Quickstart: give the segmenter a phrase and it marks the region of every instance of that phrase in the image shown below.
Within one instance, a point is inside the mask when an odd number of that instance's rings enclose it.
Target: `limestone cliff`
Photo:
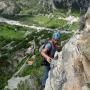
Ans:
[[[52,66],[53,66],[49,73],[49,77],[47,81],[46,82],[45,90],[90,90],[90,7],[84,17],[85,19],[85,24],[83,30],[82,30],[78,33],[77,33],[74,35],[73,36],[65,45],[62,50],[63,51],[59,53],[55,53],[59,56],[58,60],[54,61],[54,64],[52,61]]]

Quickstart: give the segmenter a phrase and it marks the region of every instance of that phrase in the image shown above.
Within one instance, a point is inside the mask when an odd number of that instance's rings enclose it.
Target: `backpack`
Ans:
[[[46,41],[45,40],[44,44],[41,45],[39,49],[40,55],[41,53],[42,49],[43,50],[47,43],[50,43],[51,44],[50,42]],[[51,66],[50,65],[47,61],[46,61],[42,55],[40,56],[42,56],[42,60],[41,65]],[[49,55],[52,48],[52,44],[51,46],[50,51],[48,53]]]
[[[44,48],[47,43],[48,43],[52,44],[47,40],[40,46],[39,51],[40,54],[41,52]]]
[[[44,49],[45,45],[49,42],[47,41],[45,41],[40,47],[39,49],[39,53],[42,53],[40,52]]]

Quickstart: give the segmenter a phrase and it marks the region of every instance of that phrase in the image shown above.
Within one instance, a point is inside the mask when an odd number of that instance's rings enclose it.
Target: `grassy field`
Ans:
[[[63,28],[66,29],[74,30],[78,28],[78,23],[73,23],[71,27],[70,25],[70,29],[68,24],[67,26],[67,23],[65,20],[59,19],[57,18],[62,17],[63,18],[68,17],[64,11],[62,10],[58,10],[53,13],[51,13],[48,15],[49,14],[43,15],[45,14],[37,15],[29,16],[18,19],[23,23],[29,25],[33,25],[33,24],[37,26],[40,26],[54,29],[57,28],[61,28],[65,26],[67,27]],[[79,13],[80,12],[74,12],[70,14],[74,16],[76,16],[74,17],[80,16]]]
[[[77,23],[73,23],[72,25],[68,25],[66,21],[61,19],[59,19],[56,17],[49,17],[48,19],[48,16],[31,16],[33,17],[28,17],[21,19],[21,22],[25,23],[23,24],[32,25],[39,26],[53,29],[58,28],[62,28],[63,26],[63,29],[70,30],[70,31],[75,30],[77,30],[79,26],[79,24]],[[24,19],[26,20],[23,20]]]
[[[6,38],[9,39],[23,39],[26,31],[29,29],[26,28],[17,26],[13,26],[6,24],[1,24],[0,27],[0,37]]]
[[[22,39],[24,35],[25,32],[23,31],[24,32],[18,31],[16,32],[12,30],[1,30],[0,32],[0,36],[9,38],[16,39]]]

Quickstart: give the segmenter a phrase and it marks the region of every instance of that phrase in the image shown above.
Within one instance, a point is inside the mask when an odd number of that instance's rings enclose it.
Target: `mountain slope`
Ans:
[[[7,0],[1,0],[0,3],[0,13],[2,14],[6,14],[10,15],[15,14],[23,14],[38,13],[36,12],[43,13],[48,13],[52,12],[57,9],[66,9],[66,10],[68,14],[72,12],[74,10],[78,10],[82,13],[81,14],[85,13],[87,9],[90,5],[90,0],[71,0],[73,1],[69,0],[71,1],[67,0],[47,0],[49,1],[45,0],[12,0],[14,1],[10,0],[9,1]]]

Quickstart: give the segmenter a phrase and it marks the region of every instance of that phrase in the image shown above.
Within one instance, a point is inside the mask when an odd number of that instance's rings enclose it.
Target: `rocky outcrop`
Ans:
[[[0,1],[0,14],[3,15],[3,14],[6,15],[13,15],[19,12],[20,10],[19,6],[15,3],[13,3],[10,1]]]
[[[67,9],[68,12],[66,13],[69,14],[74,10],[75,10],[75,9],[80,11],[81,15],[84,14],[85,14],[85,13],[90,5],[90,1],[88,0],[54,0],[55,4],[56,7],[61,8],[63,7]]]
[[[41,0],[42,3],[40,4],[44,7],[44,11],[46,8],[46,13],[48,9],[49,12],[51,10],[52,11],[58,8],[63,8],[67,9],[67,15],[68,15],[73,11],[71,10],[76,10],[74,9],[78,10],[76,9],[80,10],[81,15],[82,14],[85,14],[86,11],[90,5],[90,1],[88,0]]]
[[[56,8],[53,0],[40,0],[40,2],[39,2],[42,6],[42,11],[47,13],[52,11],[53,12]]]
[[[26,77],[13,77],[9,80],[8,81],[8,86],[5,87],[4,90],[36,90],[35,84],[33,79],[29,76],[24,76]]]
[[[78,33],[77,33],[74,35],[73,36],[65,45],[62,50],[63,51],[59,53],[55,53],[59,56],[58,60],[54,61],[54,63],[51,63],[51,66],[53,66],[50,71],[49,73],[49,77],[46,82],[46,85],[44,90],[90,90],[90,7],[85,15],[85,24],[83,30],[82,30]]]

